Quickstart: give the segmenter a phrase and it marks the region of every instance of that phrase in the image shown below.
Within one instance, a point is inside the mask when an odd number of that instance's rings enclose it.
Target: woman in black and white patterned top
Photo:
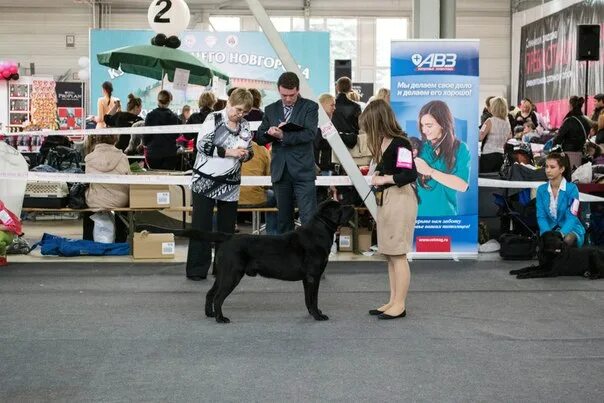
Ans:
[[[214,208],[217,207],[217,231],[227,233],[234,233],[237,215],[237,207],[240,189],[241,165],[253,157],[252,144],[252,135],[248,122],[243,118],[251,109],[253,102],[252,94],[247,89],[239,88],[231,93],[225,109],[208,115],[199,134],[196,147],[198,151],[193,171],[192,183],[193,207],[192,228],[205,231],[212,231]],[[197,281],[206,278],[212,260],[211,243],[203,241],[190,240],[189,245],[186,269],[187,278]]]

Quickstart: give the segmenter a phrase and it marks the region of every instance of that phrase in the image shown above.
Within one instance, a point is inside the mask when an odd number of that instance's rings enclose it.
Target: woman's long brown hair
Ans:
[[[429,102],[423,106],[419,113],[418,122],[419,130],[423,141],[428,140],[423,133],[421,126],[421,119],[425,114],[430,114],[442,128],[442,137],[437,142],[441,142],[434,150],[435,154],[438,150],[438,158],[444,157],[447,168],[447,174],[452,171],[456,162],[456,153],[461,141],[455,137],[454,124],[454,120],[450,110],[445,102],[436,100]]]
[[[437,142],[438,145],[432,150],[439,158],[444,158],[448,173],[451,173],[456,163],[456,154],[461,142],[455,137],[454,126],[454,120],[451,112],[446,103],[442,101],[437,100],[426,103],[420,110],[418,118],[418,123],[419,131],[421,135],[422,141],[426,141],[427,139],[422,130],[421,123],[421,119],[425,114],[430,114],[442,128],[442,137]],[[421,186],[427,189],[427,182],[432,178],[427,175],[419,175],[419,181]]]
[[[398,123],[390,105],[385,101],[381,99],[376,99],[369,103],[359,118],[359,125],[361,130],[367,134],[367,143],[373,159],[376,164],[380,164],[382,157],[382,152],[381,147],[383,139],[389,137],[403,138],[410,145],[406,134]]]

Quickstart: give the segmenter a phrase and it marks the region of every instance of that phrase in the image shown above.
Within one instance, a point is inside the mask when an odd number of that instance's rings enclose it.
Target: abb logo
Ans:
[[[457,54],[451,53],[431,53],[424,57],[420,54],[416,54],[412,55],[411,59],[415,66],[417,70],[427,71],[428,70],[446,70],[444,71],[454,70],[456,64]]]

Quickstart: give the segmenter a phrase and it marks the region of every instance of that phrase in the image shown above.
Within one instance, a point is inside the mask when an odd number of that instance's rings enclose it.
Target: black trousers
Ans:
[[[273,187],[277,203],[278,213],[278,232],[281,234],[294,230],[294,212],[296,201],[299,211],[300,220],[302,224],[308,223],[315,213],[317,209],[317,200],[315,182],[314,180],[306,181],[298,181],[293,178],[285,167],[281,178],[279,182],[274,182]]]
[[[127,217],[119,213],[115,213],[115,242],[120,243],[127,242],[128,234],[129,230],[127,224],[123,220],[127,221]],[[83,221],[82,225],[83,233],[83,239],[93,241],[94,221],[90,218],[95,212],[83,212]]]
[[[503,154],[499,153],[491,153],[487,154],[482,154],[479,159],[479,172],[481,173],[498,172],[503,164],[504,159]]]
[[[193,207],[192,228],[194,229],[211,232],[213,228],[214,207],[217,206],[217,232],[234,233],[237,219],[237,210],[238,202],[227,202],[208,198],[193,191],[192,196]],[[212,251],[210,242],[189,239],[189,243],[186,270],[186,277],[197,276],[206,277],[212,261]],[[216,245],[216,253],[218,250],[218,245]]]
[[[180,168],[182,158],[178,155],[169,156],[163,157],[158,158],[146,157],[146,161],[149,168],[156,170],[176,170]]]

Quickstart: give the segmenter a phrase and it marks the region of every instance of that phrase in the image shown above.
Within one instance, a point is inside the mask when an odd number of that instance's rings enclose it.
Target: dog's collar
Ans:
[[[326,219],[320,216],[317,217],[317,219],[321,222],[330,230],[334,232],[336,232],[338,228],[338,225],[332,222],[327,221]]]

